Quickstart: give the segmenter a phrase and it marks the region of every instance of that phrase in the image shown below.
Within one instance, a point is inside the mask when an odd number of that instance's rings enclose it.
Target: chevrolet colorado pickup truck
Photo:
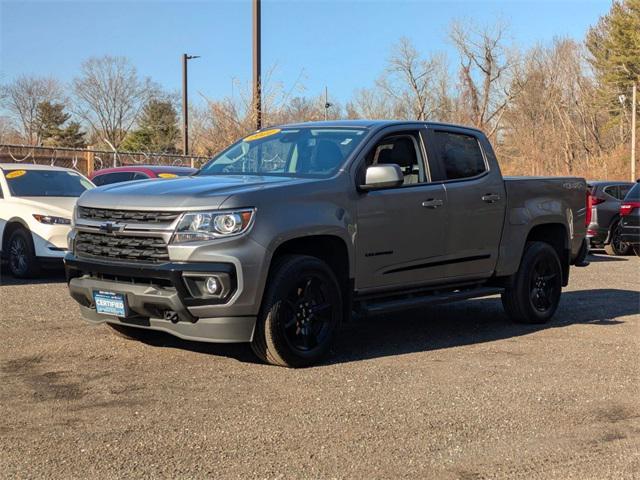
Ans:
[[[211,342],[248,342],[262,361],[296,368],[317,363],[328,353],[338,328],[344,320],[444,302],[500,294],[507,315],[517,322],[542,323],[551,319],[586,236],[586,182],[581,178],[503,178],[494,151],[483,133],[472,128],[436,123],[392,121],[340,121],[284,125],[259,131],[224,149],[192,176],[162,181],[143,180],[91,189],[80,197],[74,215],[65,264],[70,295],[79,303],[82,316],[94,324],[106,323],[117,331],[135,337],[143,329],[160,330],[188,340]]]

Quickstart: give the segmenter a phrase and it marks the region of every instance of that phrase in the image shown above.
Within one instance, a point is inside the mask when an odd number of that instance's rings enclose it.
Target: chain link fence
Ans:
[[[74,169],[86,175],[96,170],[127,165],[145,165],[186,166],[198,168],[207,161],[207,157],[173,154],[134,152],[120,152],[86,149],[78,149],[59,147],[48,147],[0,144],[0,163],[27,163],[56,166]]]

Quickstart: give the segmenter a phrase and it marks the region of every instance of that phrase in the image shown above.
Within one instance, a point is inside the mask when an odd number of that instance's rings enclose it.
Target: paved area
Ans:
[[[614,258],[596,254],[589,268],[572,269],[572,278],[554,321],[542,327],[509,324],[497,298],[480,299],[345,326],[331,358],[322,366],[298,371],[257,364],[246,346],[205,345],[179,341],[165,335],[153,335],[144,342],[122,339],[103,326],[93,327],[83,324],[60,276],[24,284],[4,276],[0,288],[0,477],[35,478],[319,478],[423,478],[472,480],[485,478],[640,479],[640,259],[633,257]]]

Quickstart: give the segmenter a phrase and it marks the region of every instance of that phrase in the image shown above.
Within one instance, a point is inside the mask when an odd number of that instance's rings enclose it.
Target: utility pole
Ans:
[[[193,56],[185,53],[182,57],[182,91],[183,95],[182,102],[183,131],[183,155],[189,155],[188,120],[188,94],[187,79],[188,81],[187,72],[187,62],[191,59],[199,58],[199,56]]]
[[[637,82],[634,82],[632,89],[632,109],[631,132],[631,179],[634,183],[637,179],[636,174],[636,128],[637,94]]]
[[[262,126],[261,83],[261,0],[253,0],[253,97],[255,121],[256,130],[259,130]]]

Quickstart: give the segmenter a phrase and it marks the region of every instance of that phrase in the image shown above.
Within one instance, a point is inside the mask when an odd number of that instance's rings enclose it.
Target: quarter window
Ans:
[[[441,164],[443,168],[446,180],[459,179],[473,177],[479,175],[487,170],[483,155],[478,142],[476,138],[470,135],[435,130],[432,137],[434,142],[433,149],[437,158]]]

